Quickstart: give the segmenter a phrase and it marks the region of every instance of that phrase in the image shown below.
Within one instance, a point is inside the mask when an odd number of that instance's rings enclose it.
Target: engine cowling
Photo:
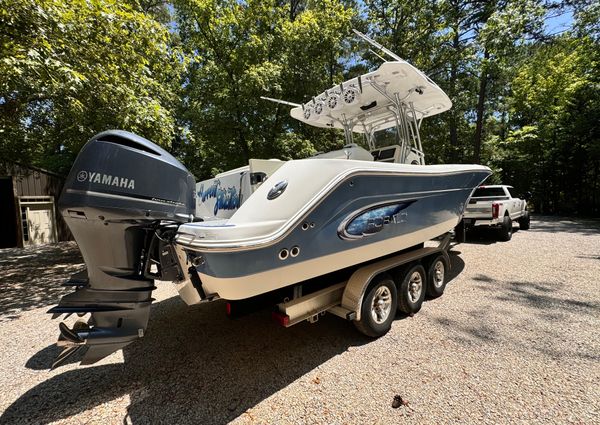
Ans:
[[[81,150],[68,176],[58,203],[59,209],[77,242],[87,267],[87,272],[77,274],[66,284],[77,287],[76,291],[63,297],[58,305],[49,311],[55,315],[76,313],[81,315],[92,313],[89,322],[77,322],[71,330],[63,322],[60,327],[61,333],[58,344],[66,347],[57,360],[55,366],[84,346],[90,347],[81,363],[91,364],[143,335],[148,322],[154,278],[148,271],[149,259],[156,254],[155,235],[171,223],[175,227],[180,223],[192,220],[195,209],[195,180],[191,173],[168,152],[146,139],[126,131],[106,131],[92,138]]]

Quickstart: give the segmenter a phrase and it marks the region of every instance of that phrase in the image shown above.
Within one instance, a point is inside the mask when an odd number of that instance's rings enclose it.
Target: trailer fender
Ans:
[[[381,273],[410,262],[422,259],[430,255],[443,252],[450,265],[450,263],[447,251],[450,241],[450,235],[446,234],[437,247],[426,247],[394,256],[384,260],[367,265],[356,270],[351,276],[344,290],[342,298],[341,307],[344,309],[355,313],[353,320],[361,320],[361,307],[364,295],[370,283],[377,275]]]

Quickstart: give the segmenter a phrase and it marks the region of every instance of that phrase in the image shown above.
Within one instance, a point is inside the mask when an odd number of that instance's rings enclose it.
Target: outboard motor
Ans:
[[[89,322],[79,321],[70,329],[64,322],[59,325],[61,334],[57,344],[65,347],[52,367],[58,366],[83,347],[88,347],[81,364],[91,364],[143,336],[149,317],[155,278],[173,279],[182,274],[168,240],[169,234],[174,234],[179,224],[193,220],[195,208],[195,179],[183,165],[167,152],[146,139],[125,131],[106,131],[95,136],[81,150],[68,176],[59,201],[59,208],[78,245],[88,270],[75,274],[65,285],[75,287],[75,292],[64,296],[56,307],[50,310],[54,318],[62,314],[92,314]]]

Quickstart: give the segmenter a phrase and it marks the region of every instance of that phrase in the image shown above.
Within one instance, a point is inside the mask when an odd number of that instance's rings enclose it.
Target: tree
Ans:
[[[506,177],[521,185],[533,189],[540,210],[547,212],[577,213],[587,215],[598,215],[600,208],[600,114],[598,107],[600,100],[600,73],[598,43],[591,37],[574,37],[570,34],[565,34],[544,45],[537,46],[529,60],[520,67],[512,84],[512,94],[510,98],[511,130],[506,140],[500,147],[503,153],[500,163]]]
[[[478,45],[481,56],[479,65],[480,71],[474,138],[473,162],[477,163],[481,162],[481,153],[485,115],[486,98],[488,94],[491,73],[495,71],[496,75],[500,81],[507,82],[502,79],[501,72],[507,68],[502,66],[508,63],[515,57],[516,49],[530,36],[534,37],[541,35],[544,11],[537,0],[497,0],[493,1],[481,1],[472,18],[473,28],[477,36],[475,40]]]
[[[111,128],[119,128],[136,132],[164,146],[168,146],[176,130],[173,110],[179,88],[179,77],[183,64],[180,55],[169,45],[170,37],[168,30],[149,15],[136,10],[131,6],[115,0],[96,2],[76,1],[24,0],[5,0],[0,11],[0,147],[4,160],[32,163],[59,172],[67,171],[83,143],[97,132]]]
[[[292,158],[305,157],[327,143],[322,131],[320,136],[306,126],[289,118],[289,108],[273,104],[260,99],[263,95],[299,102],[309,101],[309,95],[316,94],[342,79],[344,68],[339,61],[344,49],[342,41],[350,31],[350,21],[354,12],[336,0],[323,0],[310,3],[252,0],[246,2],[204,0],[200,1],[182,1],[175,4],[177,24],[184,49],[191,59],[185,83],[182,119],[189,131],[189,136],[181,147],[184,158],[198,176],[207,178],[214,173],[246,164],[251,157],[268,157]]]
[[[94,1],[5,0],[0,11],[0,158],[66,172],[82,144],[95,133],[112,127],[134,131],[170,149],[200,180],[218,172],[247,164],[249,158],[298,158],[339,147],[344,135],[338,130],[323,131],[290,118],[289,107],[262,101],[262,95],[303,103],[330,86],[379,66],[382,60],[350,37],[353,26],[368,34],[428,74],[453,100],[453,110],[427,119],[420,131],[428,162],[483,162],[497,170],[496,179],[536,193],[536,205],[553,212],[575,204],[578,212],[600,214],[600,150],[598,138],[600,7],[594,0],[364,0],[178,0],[170,4],[163,0]],[[544,30],[543,19],[568,10],[574,17],[573,29],[562,34],[550,34]]]

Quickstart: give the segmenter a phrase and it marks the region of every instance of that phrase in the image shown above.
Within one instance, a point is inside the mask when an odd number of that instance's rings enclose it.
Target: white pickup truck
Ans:
[[[512,236],[513,221],[518,221],[521,229],[526,231],[530,226],[530,215],[527,209],[527,205],[526,200],[513,197],[511,193],[515,189],[511,186],[501,185],[485,185],[475,189],[464,212],[463,219],[457,228],[457,234],[461,231],[464,238],[464,232],[476,226],[485,226],[498,228],[500,232],[500,239],[504,241],[510,240]]]

